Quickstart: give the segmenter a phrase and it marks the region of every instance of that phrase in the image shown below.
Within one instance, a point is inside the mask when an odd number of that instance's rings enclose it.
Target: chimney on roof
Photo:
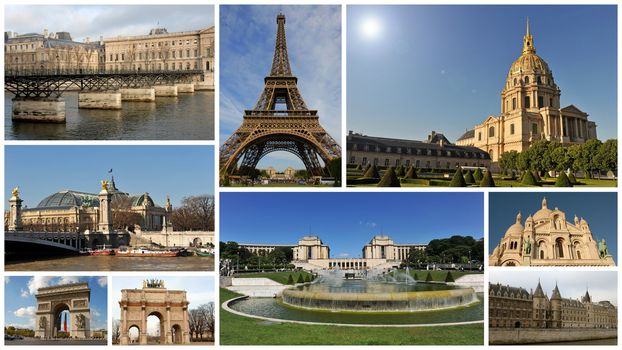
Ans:
[[[49,34],[48,29],[44,29],[43,31],[43,35],[45,39],[46,37],[46,40],[49,36]]]

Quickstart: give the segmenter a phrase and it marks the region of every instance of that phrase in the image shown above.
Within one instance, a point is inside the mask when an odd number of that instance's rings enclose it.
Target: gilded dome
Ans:
[[[548,64],[540,57],[534,53],[529,52],[521,55],[511,66],[508,76],[512,76],[516,74],[531,73],[536,73],[542,75],[547,75],[551,74]]]

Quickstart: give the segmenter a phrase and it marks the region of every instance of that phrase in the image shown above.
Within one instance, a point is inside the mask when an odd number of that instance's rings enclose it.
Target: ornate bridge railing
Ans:
[[[97,91],[116,90],[122,88],[135,88],[148,87],[156,85],[172,85],[176,83],[191,82],[194,78],[203,74],[203,70],[170,70],[104,71],[75,69],[77,70],[5,70],[5,89],[17,97],[59,97],[65,91],[71,88],[75,88],[84,91]]]
[[[75,232],[44,232],[22,231],[7,231],[5,234],[5,244],[8,242],[18,242],[42,245],[74,251],[80,251],[86,244],[86,238],[84,234]]]

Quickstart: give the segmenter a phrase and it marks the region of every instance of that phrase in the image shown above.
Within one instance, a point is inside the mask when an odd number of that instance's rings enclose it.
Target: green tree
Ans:
[[[610,139],[601,145],[596,155],[596,161],[599,169],[607,170],[616,172],[617,170],[618,153],[617,150],[617,139]]]
[[[401,187],[400,182],[395,172],[393,167],[391,167],[385,171],[384,175],[380,181],[377,185],[377,187]]]
[[[287,282],[288,285],[292,285],[294,284],[294,280],[291,274],[289,274]]]
[[[430,272],[428,272],[425,280],[426,282],[430,282],[434,280],[433,279]]]
[[[478,168],[474,171],[473,176],[474,178],[476,183],[478,183],[482,181],[483,176],[482,172],[480,168]]]
[[[599,140],[595,139],[591,139],[586,142],[580,146],[580,149],[578,157],[574,162],[578,162],[578,168],[582,170],[587,178],[591,178],[591,172],[595,170],[600,170],[600,164],[598,164],[598,157],[596,157],[602,144]]]
[[[407,172],[406,173],[405,178],[408,179],[416,179],[417,177],[417,173],[415,168],[413,167],[415,166],[410,166]]]
[[[555,186],[558,187],[572,187],[572,183],[571,182],[564,171],[561,171],[555,183]]]
[[[475,182],[475,180],[471,171],[472,170],[467,170],[467,171],[464,177],[466,183],[469,184],[474,184]]]
[[[539,184],[534,177],[531,171],[528,170],[524,172],[521,182],[523,185],[538,186]]]
[[[451,271],[448,271],[445,279],[445,282],[455,282],[455,281],[451,273]]]
[[[380,177],[376,165],[373,165],[368,168],[363,177],[366,178],[378,178]]]
[[[518,160],[519,152],[513,150],[511,151],[505,152],[500,155],[499,160],[499,165],[502,169],[506,169],[517,170],[518,168]]]
[[[568,178],[571,184],[577,184],[577,180],[575,176],[571,171],[568,175]]]
[[[341,185],[341,157],[336,157],[332,159],[329,162],[328,166],[330,174],[335,180],[334,186],[336,187],[340,187]]]
[[[304,278],[302,273],[301,272],[298,276],[296,283],[298,284],[303,283],[304,283]]]
[[[492,175],[492,173],[489,168],[485,173],[483,178],[480,183],[480,187],[495,187],[495,184]]]
[[[467,185],[464,178],[462,174],[461,168],[458,168],[455,172],[453,177],[449,185],[451,187],[466,187]]]
[[[295,170],[294,177],[297,179],[305,179],[303,180],[309,179],[309,172],[305,169],[301,169],[296,171]]]
[[[569,158],[567,154],[568,153],[568,149],[564,147],[560,146],[555,148],[550,152],[550,156],[551,162],[553,166],[551,170],[555,170],[559,172],[564,171],[570,168],[572,163]]]

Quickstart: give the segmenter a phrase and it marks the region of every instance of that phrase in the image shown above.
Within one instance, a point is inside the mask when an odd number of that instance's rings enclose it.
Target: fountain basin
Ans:
[[[475,291],[471,288],[455,288],[451,289],[396,292],[353,292],[316,291],[300,289],[285,289],[282,294],[282,302],[288,305],[301,308],[334,311],[367,312],[400,312],[431,311],[469,305],[478,301]]]

